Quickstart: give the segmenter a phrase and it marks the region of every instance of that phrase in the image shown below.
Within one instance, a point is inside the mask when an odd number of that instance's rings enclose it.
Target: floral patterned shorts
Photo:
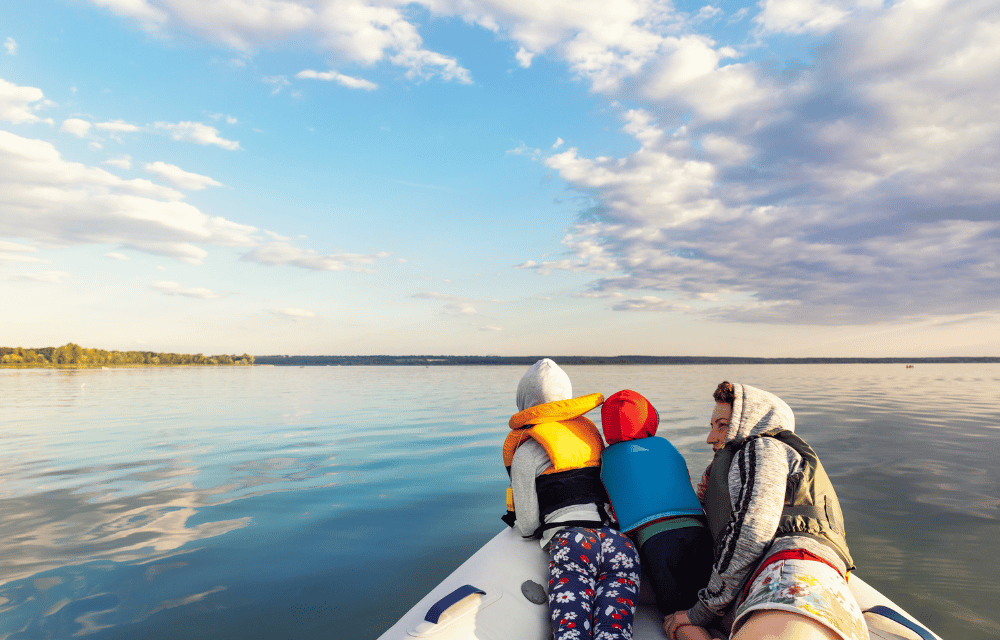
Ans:
[[[751,612],[769,609],[791,611],[819,622],[845,640],[870,640],[861,610],[843,577],[834,569],[823,562],[801,559],[785,559],[768,564],[752,582],[745,598],[736,609],[733,631],[737,630]]]

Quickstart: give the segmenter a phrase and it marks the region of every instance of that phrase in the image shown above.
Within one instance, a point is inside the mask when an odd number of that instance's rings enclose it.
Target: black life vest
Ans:
[[[789,476],[786,488],[784,505],[775,537],[794,535],[810,537],[832,549],[844,562],[849,572],[856,568],[847,546],[843,515],[834,489],[817,455],[809,445],[792,431],[785,429],[775,429],[746,439],[738,443],[730,442],[716,452],[712,465],[706,493],[706,513],[710,530],[716,545],[720,543],[733,517],[728,481],[730,468],[737,453],[751,441],[763,437],[771,437],[793,448],[802,458],[803,470]]]

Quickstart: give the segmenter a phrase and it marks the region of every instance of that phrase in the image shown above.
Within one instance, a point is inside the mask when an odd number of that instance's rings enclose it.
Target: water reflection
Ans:
[[[0,390],[18,410],[6,414],[0,458],[0,536],[4,561],[0,566],[0,639],[111,635],[149,619],[174,616],[173,610],[230,607],[237,596],[259,605],[259,586],[269,581],[301,580],[310,568],[353,561],[356,548],[330,549],[307,531],[355,512],[359,503],[387,507],[427,491],[422,477],[436,472],[414,474],[397,463],[403,455],[447,458],[450,452],[492,449],[492,426],[483,427],[473,406],[455,407],[445,422],[430,406],[394,419],[395,410],[338,402],[337,393],[384,402],[378,384],[365,386],[358,395],[343,383],[307,377],[281,384],[286,372],[273,371],[263,382],[254,372],[150,371],[0,372]],[[412,385],[391,402],[420,393]]]
[[[333,368],[220,370],[0,371],[0,394],[9,401],[0,435],[0,638],[177,638],[259,637],[263,639],[325,637],[373,638],[498,528],[506,477],[498,454],[523,368]],[[1000,365],[970,370],[959,366],[906,370],[876,366],[801,365],[752,367],[567,367],[578,394],[636,389],[651,399],[661,414],[660,434],[672,440],[697,475],[712,456],[704,440],[712,388],[725,378],[778,392],[796,411],[798,430],[819,452],[845,506],[852,549],[864,578],[930,624],[942,637],[987,638],[1000,634],[994,603],[1000,595],[1000,563],[989,544],[1000,535],[1000,468],[995,445],[1000,421]]]
[[[194,473],[195,469],[166,466],[161,473],[145,471],[147,489],[136,495],[114,495],[120,491],[94,491],[95,487],[53,490],[22,497],[0,499],[0,530],[5,540],[5,561],[0,568],[0,585],[58,567],[101,560],[127,562],[176,549],[190,542],[218,535],[249,524],[249,517],[202,523],[191,526],[187,523],[205,503],[202,493],[188,483],[150,490],[147,486]]]

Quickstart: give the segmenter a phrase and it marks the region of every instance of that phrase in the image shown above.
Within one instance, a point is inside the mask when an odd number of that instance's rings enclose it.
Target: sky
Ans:
[[[720,0],[713,3],[630,0],[0,0],[0,346],[45,347],[73,342],[91,348],[216,354],[685,355],[780,357],[1000,356],[1000,4],[993,0]]]

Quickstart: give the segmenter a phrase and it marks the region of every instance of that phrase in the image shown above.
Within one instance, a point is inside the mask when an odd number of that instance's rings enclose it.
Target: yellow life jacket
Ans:
[[[509,419],[510,431],[503,445],[503,459],[509,475],[514,454],[519,446],[532,438],[544,448],[553,464],[535,480],[539,501],[540,518],[567,504],[593,501],[599,504],[606,499],[599,476],[603,440],[595,424],[582,415],[604,403],[604,396],[599,393],[537,405],[516,414]],[[503,519],[512,527],[515,517],[512,488],[508,486],[506,499],[507,513]]]

